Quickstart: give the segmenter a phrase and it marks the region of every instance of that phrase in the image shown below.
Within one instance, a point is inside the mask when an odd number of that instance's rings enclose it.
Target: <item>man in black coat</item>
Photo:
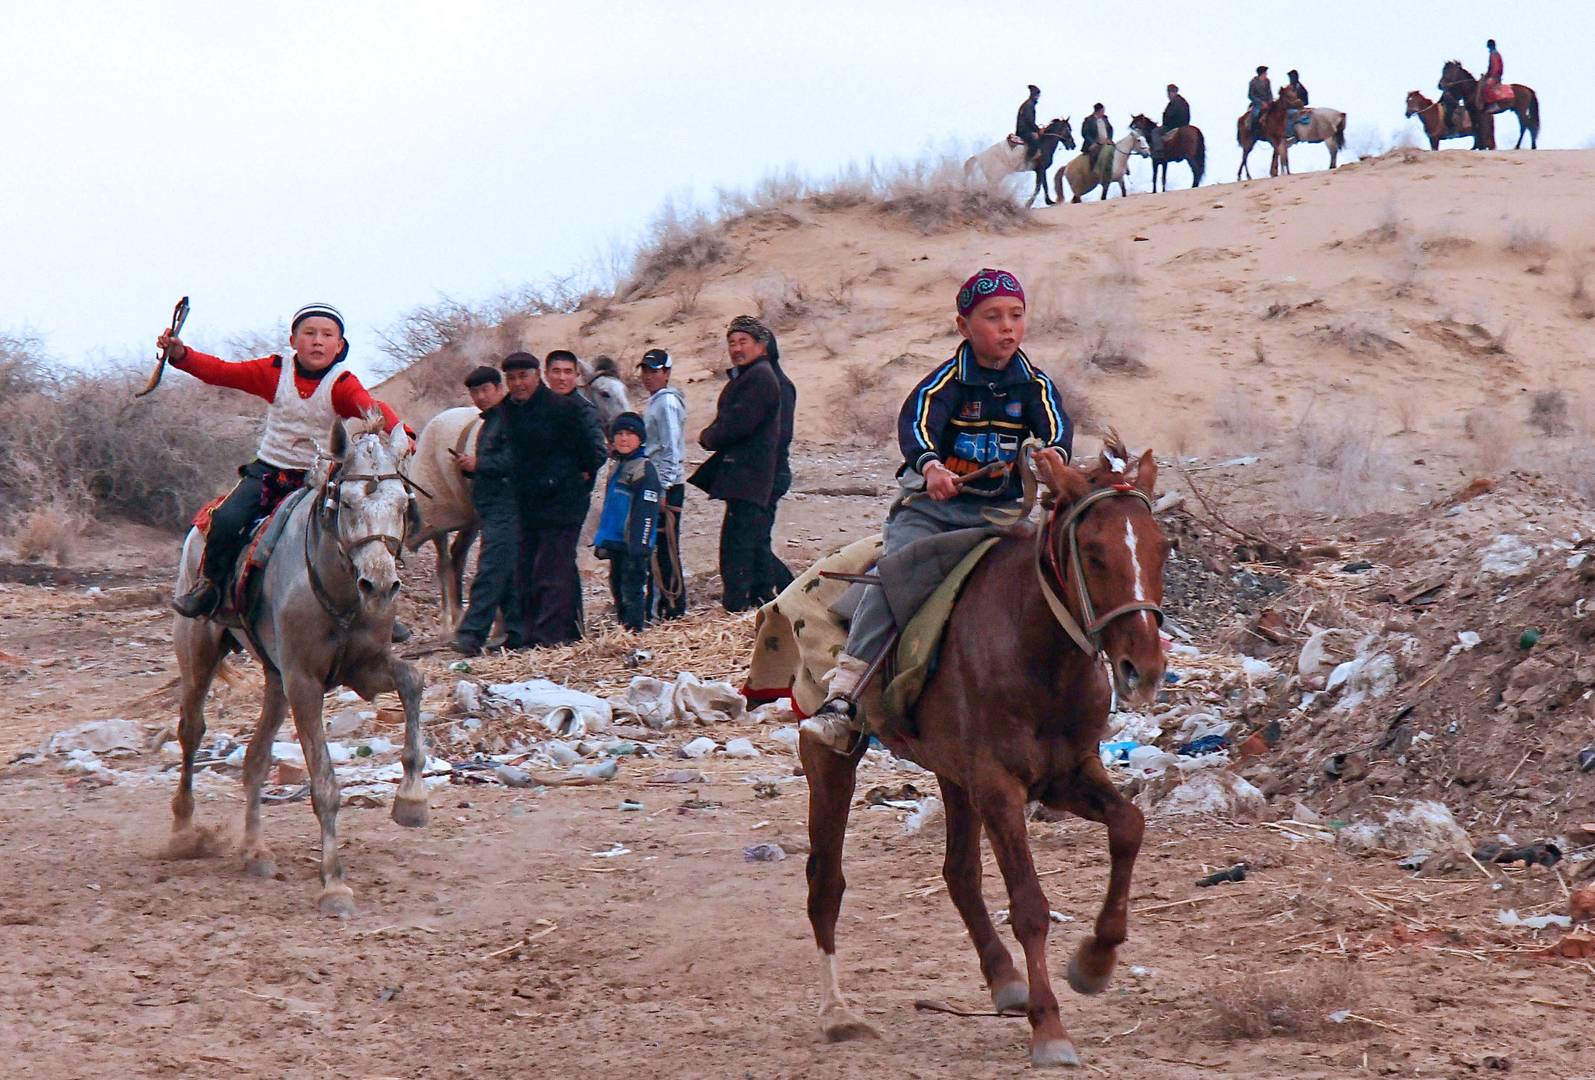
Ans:
[[[1105,106],[1099,102],[1094,104],[1092,111],[1081,124],[1081,152],[1089,154],[1094,166],[1098,161],[1103,147],[1111,148],[1114,141],[1113,127],[1105,112]]]
[[[1170,83],[1167,87],[1168,103],[1163,111],[1161,124],[1153,131],[1151,149],[1155,155],[1161,155],[1163,148],[1163,140],[1170,134],[1190,124],[1190,106],[1180,93],[1177,85]]]
[[[517,466],[507,418],[506,392],[499,371],[485,366],[473,370],[464,382],[483,419],[473,454],[457,454],[456,463],[463,474],[470,479],[472,500],[481,523],[481,543],[477,573],[472,582],[469,604],[452,645],[454,650],[470,657],[479,654],[498,614],[503,611],[506,631],[505,648],[523,648],[521,606],[515,580],[520,542],[520,517],[511,479]],[[517,352],[504,360],[506,374],[515,384],[512,401],[525,402],[536,388],[535,357]]]
[[[779,502],[791,488],[790,446],[794,437],[797,388],[781,367],[778,343],[772,332],[767,348],[767,354],[780,386],[781,406],[775,477],[771,501],[756,556],[753,595],[755,605],[762,605],[772,600],[793,581],[793,575],[788,566],[774,553],[772,533]]]
[[[1029,95],[1019,108],[1016,119],[1015,133],[1025,144],[1028,158],[1034,154],[1039,144],[1040,132],[1036,117],[1036,110],[1040,94],[1039,88],[1033,84],[1028,86]]]
[[[593,425],[578,395],[562,395],[541,381],[524,403],[507,410],[508,425],[518,465],[513,482],[521,523],[520,580],[525,593],[522,638],[528,646],[560,645],[580,638],[581,586],[575,558],[581,530],[588,512],[593,485],[607,455],[601,434],[594,438]]]
[[[713,453],[688,481],[727,505],[720,538],[720,566],[723,584],[722,602],[727,611],[741,611],[755,605],[760,543],[769,544],[781,437],[782,387],[767,352],[774,335],[755,318],[743,314],[732,321],[727,334],[728,352],[733,365],[718,400],[715,420],[700,433],[700,445]]]

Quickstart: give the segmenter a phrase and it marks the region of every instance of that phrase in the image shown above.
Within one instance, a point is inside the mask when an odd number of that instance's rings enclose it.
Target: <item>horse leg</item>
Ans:
[[[457,631],[464,614],[464,574],[470,548],[480,534],[480,527],[476,523],[464,527],[456,533],[450,545],[451,573],[451,584],[453,600],[453,608],[449,615],[448,626],[450,634]]]
[[[344,883],[342,866],[337,849],[336,820],[340,802],[339,787],[326,745],[322,722],[322,689],[318,680],[306,674],[293,674],[286,678],[287,694],[310,780],[313,809],[319,822],[321,844],[320,879],[322,887],[316,903],[323,914],[346,918],[354,913],[352,890]]]
[[[1056,785],[1056,796],[1046,800],[1051,805],[1107,826],[1111,864],[1108,888],[1095,925],[1095,934],[1082,942],[1071,959],[1068,970],[1069,984],[1080,994],[1095,994],[1106,988],[1116,961],[1116,949],[1127,937],[1128,901],[1132,870],[1144,835],[1144,814],[1117,790],[1097,757],[1090,756],[1068,784]]]
[[[420,827],[426,825],[429,817],[428,795],[423,776],[426,759],[425,737],[421,727],[420,708],[424,680],[417,667],[390,656],[389,674],[401,700],[405,717],[405,735],[402,753],[403,777],[394,801],[391,817],[394,822],[404,827]]]
[[[193,763],[205,732],[204,701],[216,673],[225,657],[224,636],[208,623],[179,618],[174,635],[181,677],[179,737],[182,753],[179,782],[171,803],[173,817],[172,830],[165,852],[167,858],[199,858],[217,854],[216,839],[210,830],[195,827],[192,822],[194,803],[192,791]]]
[[[945,806],[946,847],[943,872],[949,895],[963,920],[977,950],[982,973],[997,1012],[1027,1008],[1028,990],[990,918],[981,890],[982,870],[980,851],[981,823],[967,791],[945,777],[938,777]]]
[[[1047,968],[1046,947],[1050,921],[1050,909],[1035,872],[1026,829],[1026,792],[1014,777],[1004,774],[976,790],[977,805],[1009,894],[1013,930],[1024,951],[1028,978],[1028,1016],[1032,1027],[1031,1059],[1034,1066],[1072,1066],[1080,1064],[1078,1053],[1063,1024]]]
[[[840,989],[835,956],[835,929],[846,884],[842,869],[842,849],[856,778],[856,769],[865,745],[862,741],[853,753],[844,756],[815,742],[805,733],[799,739],[799,754],[810,786],[808,823],[811,851],[805,868],[808,885],[807,911],[821,959],[821,1029],[826,1041],[836,1042],[879,1037],[878,1032],[851,1009]]]
[[[270,848],[261,841],[261,792],[272,758],[272,748],[276,735],[287,712],[287,700],[279,672],[268,668],[266,672],[264,697],[260,717],[245,756],[243,771],[243,781],[246,797],[245,830],[240,850],[245,872],[253,876],[270,879],[276,872],[275,860]]]

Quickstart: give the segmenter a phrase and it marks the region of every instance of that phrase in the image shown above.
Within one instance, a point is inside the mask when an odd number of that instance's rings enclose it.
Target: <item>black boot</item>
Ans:
[[[195,586],[185,593],[173,599],[171,606],[178,614],[191,619],[206,618],[213,614],[219,606],[221,599],[220,589],[208,578],[202,578]]]

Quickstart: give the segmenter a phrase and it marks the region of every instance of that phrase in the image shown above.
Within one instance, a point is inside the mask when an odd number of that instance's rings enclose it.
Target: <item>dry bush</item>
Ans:
[[[1509,218],[1505,230],[1504,247],[1508,252],[1529,258],[1543,268],[1543,264],[1555,250],[1550,238],[1548,229],[1516,218]]]
[[[802,283],[788,277],[764,279],[754,287],[753,300],[759,319],[773,331],[780,332],[791,329],[814,310],[813,298],[808,294]]]
[[[901,219],[922,233],[931,234],[969,227],[1003,231],[1029,223],[1029,212],[1007,180],[992,182],[978,175],[965,175],[961,161],[949,156],[933,161],[900,166],[877,178],[875,185],[876,202],[885,214]]]
[[[272,355],[284,355],[291,351],[288,342],[290,331],[287,323],[280,320],[270,328],[243,332],[227,337],[223,340],[226,356],[241,358],[254,358]]]
[[[1377,416],[1365,411],[1319,422],[1305,418],[1292,433],[1286,451],[1304,471],[1292,491],[1302,509],[1325,510],[1338,515],[1353,515],[1384,508],[1398,481],[1394,458],[1375,428]]]
[[[381,348],[393,361],[382,374],[392,374],[427,356],[461,344],[475,334],[494,325],[493,314],[444,296],[435,304],[418,306],[406,314],[394,325],[379,333]]]
[[[1315,335],[1328,344],[1336,345],[1356,355],[1371,356],[1381,356],[1393,351],[1404,351],[1404,347],[1390,335],[1388,328],[1368,317],[1361,315],[1351,315],[1336,319],[1315,329]]]
[[[1062,333],[1075,328],[1076,322],[1070,313],[1067,294],[1061,284],[1051,277],[1042,277],[1033,281],[1027,292],[1026,321],[1028,332],[1050,335]]]
[[[1464,414],[1463,429],[1472,449],[1476,468],[1482,475],[1498,474],[1517,457],[1520,433],[1504,421],[1496,410],[1485,408],[1476,408]]]
[[[885,373],[881,366],[865,361],[850,363],[844,370],[841,382],[828,397],[829,410],[838,434],[855,436],[872,443],[889,442],[896,427],[897,411],[883,393]]]
[[[671,292],[672,304],[666,323],[673,324],[684,322],[697,313],[701,294],[707,280],[707,275],[700,271],[689,271],[679,277]]]
[[[1124,286],[1132,286],[1140,283],[1141,277],[1137,255],[1131,243],[1122,241],[1113,247],[1106,257],[1105,264],[1098,276],[1100,280],[1111,285]]]
[[[1568,434],[1572,431],[1569,402],[1566,394],[1559,388],[1549,388],[1534,392],[1530,397],[1528,423],[1546,436],[1559,436]]]
[[[1268,358],[1266,350],[1261,338],[1255,338],[1253,344],[1253,354],[1255,363],[1261,366],[1266,366],[1268,363]]]
[[[1080,340],[1077,353],[1078,361],[1083,367],[1116,374],[1143,375],[1150,371],[1141,358],[1144,353],[1144,340],[1142,326],[1132,301],[1125,293],[1113,294],[1099,291],[1087,293],[1081,301],[1076,322]]]
[[[25,516],[13,535],[12,542],[17,558],[27,562],[41,561],[46,554],[51,555],[56,566],[63,566],[72,562],[83,527],[83,521],[80,514],[53,502],[34,509]]]
[[[1261,1039],[1276,1035],[1318,1037],[1338,1032],[1350,1036],[1358,1030],[1351,1024],[1337,1024],[1330,1016],[1341,1010],[1352,1010],[1364,997],[1361,977],[1349,963],[1324,963],[1291,975],[1248,976],[1233,982],[1220,981],[1211,991],[1213,1018],[1209,1026],[1211,1034],[1221,1038]]]
[[[1573,264],[1570,269],[1570,298],[1575,316],[1586,320],[1595,319],[1595,300],[1588,291],[1587,282],[1590,270],[1590,262],[1580,261]]]
[[[673,202],[667,202],[650,225],[647,237],[638,249],[615,295],[623,302],[651,294],[676,273],[706,270],[722,262],[730,251],[723,235],[727,222],[697,210],[679,211]]]
[[[1402,248],[1402,253],[1391,276],[1389,290],[1391,295],[1398,298],[1410,296],[1420,290],[1422,276],[1428,265],[1428,258],[1424,244],[1414,237],[1408,237]]]
[[[1410,434],[1416,431],[1415,424],[1418,418],[1418,398],[1416,394],[1402,393],[1396,396],[1394,406],[1397,418],[1400,426],[1395,434]]]
[[[1371,242],[1384,243],[1392,242],[1404,235],[1406,231],[1406,223],[1397,200],[1394,196],[1390,196],[1382,203],[1374,225],[1363,236]]]
[[[859,276],[845,271],[839,271],[836,282],[822,290],[823,299],[835,311],[842,313],[851,312],[854,302],[854,288]]]
[[[1275,411],[1260,392],[1233,385],[1215,404],[1214,421],[1219,431],[1225,435],[1227,444],[1236,449],[1256,449],[1265,444],[1273,431]]]

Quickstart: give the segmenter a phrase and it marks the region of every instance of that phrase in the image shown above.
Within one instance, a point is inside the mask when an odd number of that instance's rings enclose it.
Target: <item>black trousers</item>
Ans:
[[[520,539],[519,575],[523,590],[522,641],[529,646],[559,645],[578,640],[582,635],[582,603],[580,579],[576,561],[576,552],[581,530],[581,524],[566,526],[529,526],[523,524]]]
[[[210,581],[220,587],[227,581],[254,525],[269,514],[286,496],[303,484],[305,472],[297,470],[283,470],[256,460],[240,469],[241,480],[212,514],[202,561],[202,573]]]
[[[471,583],[469,603],[458,633],[479,643],[488,637],[498,613],[503,611],[507,636],[506,643],[512,647],[522,644],[522,609],[517,588],[517,567],[520,549],[520,520],[516,507],[478,506],[481,523],[481,537],[477,572]]]
[[[773,508],[743,499],[727,499],[720,537],[719,554],[723,585],[722,603],[726,610],[736,612],[754,606],[755,590],[759,568],[761,542],[767,546],[773,519]]]
[[[772,600],[794,580],[793,574],[784,562],[773,551],[773,527],[780,499],[779,495],[769,508],[767,513],[761,520],[761,532],[756,556],[752,597],[755,604],[762,605]]]
[[[649,556],[612,552],[608,555],[611,591],[615,606],[617,618],[624,627],[635,632],[643,631],[646,621],[646,589],[649,573]]]
[[[687,609],[684,572],[681,559],[680,537],[681,517],[684,504],[685,486],[677,483],[666,489],[657,531],[657,542],[652,558],[646,589],[647,593],[646,610],[658,619],[673,619],[683,616]]]

